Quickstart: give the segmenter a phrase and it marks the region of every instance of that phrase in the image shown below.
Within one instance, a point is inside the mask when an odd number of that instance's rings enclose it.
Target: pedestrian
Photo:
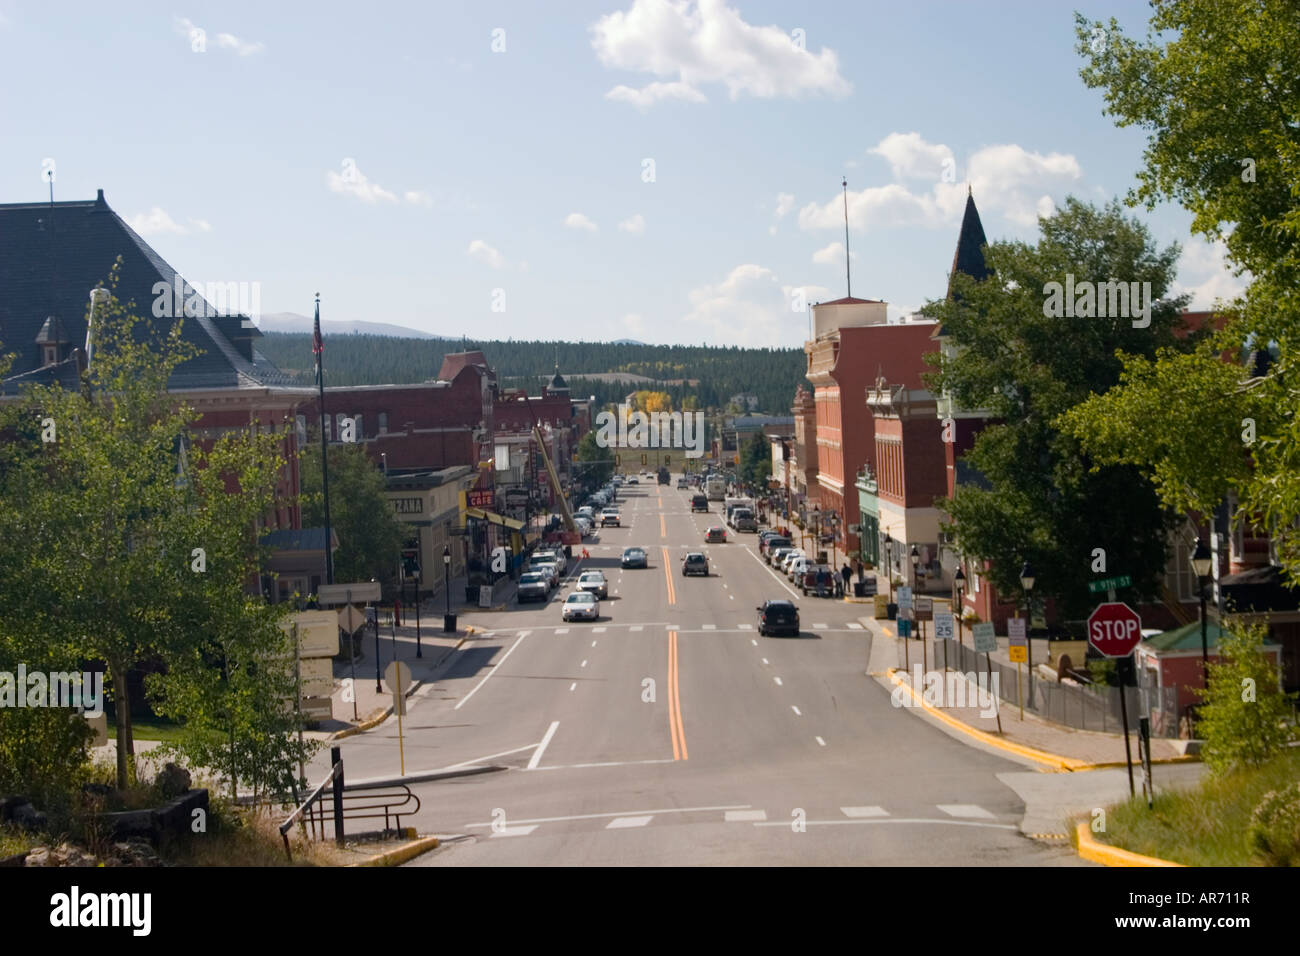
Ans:
[[[850,566],[846,560],[840,572],[843,583],[843,592],[847,593],[849,589],[852,572]]]

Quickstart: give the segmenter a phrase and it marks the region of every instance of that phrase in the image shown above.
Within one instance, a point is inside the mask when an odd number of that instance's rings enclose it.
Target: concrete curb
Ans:
[[[1056,772],[1069,772],[1092,769],[1092,765],[1070,758],[1011,743],[974,728],[926,703],[923,696],[898,676],[898,668],[890,668],[886,675],[892,684],[904,687],[925,713],[929,714],[946,725],[994,748],[1026,758],[1053,768]]]
[[[1077,852],[1081,858],[1107,866],[1138,867],[1183,867],[1183,864],[1138,854],[1092,840],[1088,824],[1080,822],[1076,828]]]
[[[383,867],[400,865],[424,853],[436,849],[440,844],[438,837],[425,837],[416,839],[412,842],[393,850],[382,853],[363,861],[346,865],[350,867]]]
[[[390,705],[381,712],[377,711],[354,727],[345,728],[332,734],[326,739],[326,743],[341,740],[354,735],[371,730],[385,722],[393,713],[393,707]],[[425,683],[424,681],[415,681],[405,694],[408,698]],[[461,639],[451,650],[458,650],[468,638]]]

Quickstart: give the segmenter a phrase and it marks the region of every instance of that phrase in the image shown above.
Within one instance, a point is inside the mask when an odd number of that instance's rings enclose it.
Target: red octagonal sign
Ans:
[[[1139,615],[1123,602],[1100,604],[1087,619],[1087,631],[1089,643],[1105,656],[1115,658],[1129,656],[1141,639],[1141,627]]]

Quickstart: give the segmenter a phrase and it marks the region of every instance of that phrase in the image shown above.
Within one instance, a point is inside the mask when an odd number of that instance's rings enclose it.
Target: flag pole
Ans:
[[[313,352],[315,356],[315,375],[318,388],[320,415],[321,449],[325,526],[326,584],[334,585],[334,567],[331,544],[332,540],[328,475],[325,400],[323,378],[323,342],[320,329],[319,302],[320,297],[318,292],[315,298],[315,311],[313,341]]]

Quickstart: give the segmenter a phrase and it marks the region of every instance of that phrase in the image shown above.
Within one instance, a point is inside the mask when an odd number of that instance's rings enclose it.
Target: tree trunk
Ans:
[[[129,755],[128,744],[130,737],[130,715],[129,694],[124,669],[111,662],[109,666],[114,690],[115,713],[117,737],[116,742],[117,789],[124,790],[128,785],[128,766],[133,771],[133,755]]]

